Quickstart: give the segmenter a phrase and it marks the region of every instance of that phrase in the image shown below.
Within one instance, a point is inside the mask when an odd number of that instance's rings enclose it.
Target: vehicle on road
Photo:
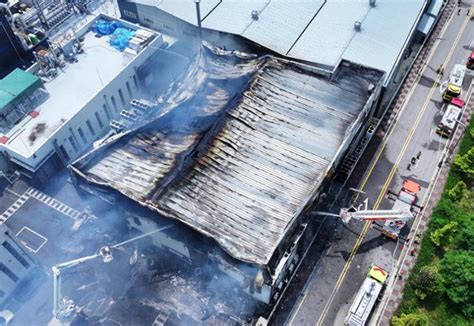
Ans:
[[[411,180],[405,180],[399,192],[396,194],[394,206],[392,208],[393,210],[402,211],[409,211],[414,218],[413,211],[415,207],[418,200],[418,194],[422,187],[417,183]],[[400,219],[398,220],[387,220],[384,225],[382,229],[382,233],[388,237],[394,239],[394,240],[398,239],[400,233],[403,228],[406,224],[409,219]]]
[[[462,86],[466,70],[466,66],[461,64],[455,64],[449,76],[448,82],[446,88],[443,93],[443,101],[449,103],[452,99],[461,95],[462,91]]]
[[[466,63],[466,67],[471,70],[474,70],[474,49],[470,54],[468,58]]]
[[[383,269],[375,265],[372,265],[361,287],[357,293],[344,322],[344,325],[351,326],[364,326],[368,320],[373,309],[382,291],[386,280],[389,274]]]
[[[461,116],[463,107],[464,107],[465,103],[462,99],[458,98],[453,98],[450,103],[447,107],[445,112],[439,124],[436,132],[443,137],[449,137],[456,126]]]

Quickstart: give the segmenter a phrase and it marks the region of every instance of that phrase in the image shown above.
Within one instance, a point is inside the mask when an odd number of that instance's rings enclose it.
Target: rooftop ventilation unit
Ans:
[[[114,131],[118,133],[125,129],[127,126],[124,124],[115,120],[112,120],[109,125]]]
[[[259,18],[259,12],[257,10],[253,10],[251,13],[252,19],[254,20],[258,20]]]
[[[120,113],[120,115],[123,119],[131,121],[137,121],[138,117],[138,116],[135,112],[131,111],[123,110]]]
[[[375,7],[376,5],[376,0],[369,0],[369,4],[371,7]]]
[[[354,25],[354,29],[357,31],[361,31],[361,22],[359,21],[355,21]]]
[[[138,99],[134,99],[130,102],[132,107],[142,112],[146,112],[150,110],[151,106],[143,101],[137,100]]]

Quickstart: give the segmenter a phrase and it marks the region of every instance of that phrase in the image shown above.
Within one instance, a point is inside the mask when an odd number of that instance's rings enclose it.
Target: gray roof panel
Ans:
[[[333,68],[343,59],[385,71],[388,77],[396,64],[399,56],[405,48],[406,42],[415,28],[426,4],[426,0],[377,0],[375,7],[371,7],[368,0],[343,0],[311,1],[263,0],[247,1],[223,0],[219,2],[214,0],[203,0],[201,7],[204,28],[240,35],[283,55]],[[187,5],[185,9],[182,4],[190,1],[182,1],[162,0],[157,7],[195,25],[195,9]],[[362,31],[357,33],[354,29],[354,21],[362,21]],[[258,20],[251,19],[253,9],[259,12]],[[432,7],[436,11],[439,6],[439,1],[434,1]],[[144,3],[152,0],[135,0]]]

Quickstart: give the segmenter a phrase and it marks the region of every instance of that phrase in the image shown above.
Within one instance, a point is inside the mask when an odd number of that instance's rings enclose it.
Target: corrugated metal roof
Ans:
[[[363,64],[386,72],[388,80],[393,69],[396,65],[399,57],[403,54],[403,50],[416,27],[420,15],[425,2],[421,0],[415,0],[381,1],[379,0],[376,7],[371,10],[362,23],[362,31],[355,34],[343,55],[343,58],[350,61]]]
[[[346,142],[369,97],[367,89],[370,81],[343,69],[330,81],[285,61],[271,57],[250,60],[228,57],[228,63],[219,58],[196,64],[199,69],[185,77],[173,96],[180,99],[180,107],[189,116],[202,116],[201,110],[213,112],[226,110],[226,115],[215,121],[207,133],[185,132],[186,128],[174,125],[165,119],[160,128],[158,120],[113,142],[99,154],[95,151],[74,164],[73,170],[77,169],[90,183],[113,188],[168,217],[177,219],[213,239],[235,258],[257,264],[267,264],[287,232],[316,193],[342,146]],[[224,76],[239,77],[238,72],[252,75],[251,82],[236,101],[232,95],[241,91],[225,89],[231,84]],[[170,119],[185,124],[181,113],[178,119]],[[168,99],[167,104],[176,102]]]
[[[371,7],[368,0],[346,0],[308,1],[264,0],[248,1],[222,0],[209,12],[209,1],[202,4],[202,26],[214,30],[240,35],[283,55],[333,68],[343,59],[350,60],[363,65],[383,70],[389,75],[405,47],[405,43],[415,29],[427,0],[378,0],[375,7]],[[164,0],[156,6],[159,8],[196,26],[195,10],[190,1],[178,1]],[[362,22],[362,31],[357,33],[354,29],[355,20]],[[259,11],[258,20],[251,19],[253,10]],[[431,5],[434,11],[439,6],[437,2]],[[151,0],[135,0],[145,3]]]
[[[207,18],[203,20],[203,27],[226,32],[239,35],[256,42],[276,52],[283,54],[287,53],[298,39],[303,31],[313,18],[321,7],[324,1],[311,1],[259,0],[257,1],[223,1]],[[252,18],[252,11],[258,11],[258,20]]]
[[[157,204],[157,208],[161,213],[181,220],[213,238],[233,256],[241,260],[259,264],[266,264],[292,224],[301,213],[313,194],[317,191],[344,140],[346,133],[364,105],[367,92],[363,94],[348,94],[337,82],[333,83],[317,78],[276,60],[270,60],[234,108],[230,110],[224,126],[214,138],[208,149],[197,161],[191,171],[165,191]]]
[[[308,28],[288,54],[291,57],[300,58],[310,62],[315,62],[319,64],[332,67],[336,66],[341,59],[342,55],[356,33],[354,29],[354,22],[361,19],[369,13],[370,9],[369,5],[363,5],[358,1],[352,1],[348,2],[342,1],[329,1],[323,7],[317,16],[314,22],[308,26]]]

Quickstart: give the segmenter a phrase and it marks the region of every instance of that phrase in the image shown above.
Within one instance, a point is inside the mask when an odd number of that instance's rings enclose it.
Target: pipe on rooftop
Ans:
[[[202,30],[201,21],[200,4],[200,0],[195,0],[196,12],[197,20],[197,24],[199,31],[199,36],[202,41]]]

